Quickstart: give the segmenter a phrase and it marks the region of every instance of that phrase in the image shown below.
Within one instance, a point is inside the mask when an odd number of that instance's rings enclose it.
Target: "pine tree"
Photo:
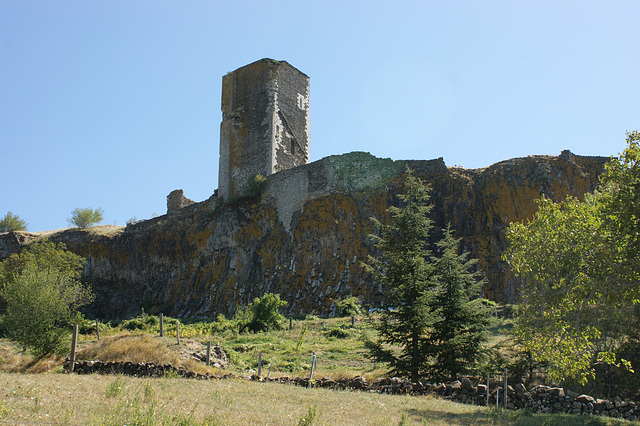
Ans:
[[[376,326],[379,336],[377,341],[367,341],[366,344],[373,358],[390,366],[395,374],[409,376],[415,383],[424,373],[425,367],[424,346],[426,333],[431,323],[431,316],[429,312],[429,300],[431,296],[430,278],[434,271],[434,266],[429,260],[428,237],[433,227],[432,221],[428,216],[433,206],[429,202],[429,188],[408,169],[406,176],[404,193],[399,195],[401,207],[390,206],[388,210],[391,216],[390,224],[384,224],[374,218],[375,227],[381,231],[379,236],[372,236],[381,255],[377,258],[370,256],[365,267],[385,288],[385,305],[381,320]],[[401,348],[400,354],[393,350],[393,346]]]
[[[468,253],[458,254],[460,239],[453,238],[453,233],[449,225],[444,231],[444,237],[437,243],[438,254],[432,258],[435,268],[435,273],[432,278],[434,295],[430,302],[429,310],[435,319],[431,327],[428,338],[424,342],[424,354],[428,356],[430,361],[427,370],[431,378],[455,380],[459,375],[467,372],[479,358],[482,343],[486,340],[485,331],[489,321],[488,313],[478,297],[483,281],[471,270],[477,259],[467,260]]]
[[[369,256],[366,268],[385,289],[385,298],[381,319],[376,325],[378,340],[365,342],[371,357],[390,366],[393,374],[409,377],[414,382],[427,375],[456,377],[460,373],[466,372],[478,357],[484,337],[484,331],[488,323],[488,315],[476,297],[483,282],[470,270],[477,260],[467,260],[467,254],[458,255],[459,240],[455,239],[450,228],[445,229],[443,239],[437,243],[438,254],[433,256],[428,240],[433,228],[433,221],[428,217],[433,207],[429,200],[429,188],[408,169],[406,175],[404,193],[399,195],[400,206],[389,206],[390,224],[384,224],[374,218],[374,223],[380,231],[380,236],[372,236],[380,253],[378,257]]]

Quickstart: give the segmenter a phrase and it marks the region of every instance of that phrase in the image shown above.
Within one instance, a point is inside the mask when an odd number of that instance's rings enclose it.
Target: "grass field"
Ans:
[[[604,418],[561,415],[541,415],[458,404],[436,398],[377,394],[373,393],[300,388],[290,385],[250,382],[239,378],[223,380],[200,381],[169,377],[152,379],[99,375],[81,376],[62,374],[62,356],[34,360],[13,343],[0,338],[0,423],[15,424],[164,425],[234,424],[317,425],[479,424],[558,425],[572,424],[615,425],[628,422]],[[167,321],[165,338],[157,337],[157,326],[151,317],[135,320],[144,326],[140,329],[126,330],[120,325],[115,327],[105,324],[99,343],[91,333],[80,336],[79,359],[167,363],[184,366],[197,372],[224,373],[190,358],[191,352],[204,350],[206,342],[221,343],[232,361],[227,370],[239,375],[251,373],[257,368],[258,353],[262,354],[263,376],[271,366],[271,375],[308,376],[312,354],[319,358],[314,379],[326,376],[334,378],[362,376],[370,381],[387,373],[381,366],[375,366],[367,357],[361,339],[372,331],[370,319],[362,316],[353,328],[348,318],[322,319],[311,317],[293,322],[293,328],[260,333],[240,333],[227,329],[217,330],[215,323],[183,323],[181,344],[177,345],[174,320]],[[510,321],[495,320],[491,331],[493,343],[504,340]]]
[[[268,425],[391,425],[408,424],[445,425],[503,424],[526,425],[620,425],[628,422],[605,418],[561,415],[543,415],[506,411],[453,403],[433,398],[302,388],[283,384],[249,382],[235,379],[203,381],[173,378],[146,379],[100,375],[80,376],[54,373],[44,374],[1,373],[0,378],[0,423],[19,424],[161,425],[241,425],[245,424]]]

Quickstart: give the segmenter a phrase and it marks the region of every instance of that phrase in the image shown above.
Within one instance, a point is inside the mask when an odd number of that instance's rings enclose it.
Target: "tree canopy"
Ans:
[[[103,220],[104,210],[101,208],[96,209],[88,208],[77,208],[72,211],[72,216],[68,220],[69,224],[84,229],[92,226],[99,223]]]
[[[640,213],[639,193],[640,183],[638,132],[627,133],[628,146],[620,157],[611,159],[602,175],[599,190],[581,200],[571,197],[557,203],[543,197],[539,202],[539,211],[527,223],[511,223],[506,234],[510,244],[504,255],[517,275],[523,278],[522,296],[516,333],[519,339],[536,360],[549,363],[550,375],[555,379],[574,378],[584,383],[595,376],[596,365],[630,365],[615,354],[616,350],[634,333],[635,311],[634,306],[640,298],[639,284],[640,270],[638,262]]]
[[[27,231],[27,223],[18,216],[9,211],[0,221],[0,232],[23,231]]]
[[[63,243],[54,244],[48,241],[40,241],[34,243],[21,253],[12,255],[0,263],[0,297],[4,303],[4,312],[0,319],[9,337],[23,345],[37,355],[55,353],[61,350],[70,325],[78,321],[79,316],[78,309],[92,300],[91,290],[80,282],[84,259],[68,251]]]
[[[433,207],[430,203],[429,188],[408,169],[404,182],[404,192],[399,195],[400,205],[387,208],[391,217],[389,225],[373,219],[381,234],[372,236],[380,253],[377,257],[369,256],[368,261],[364,266],[385,289],[385,299],[381,319],[377,324],[379,339],[365,342],[373,359],[390,365],[393,373],[410,377],[413,382],[427,375],[454,377],[463,372],[476,361],[486,322],[486,314],[480,306],[470,301],[477,295],[480,283],[470,269],[474,263],[466,260],[466,255],[458,256],[458,240],[454,239],[450,228],[445,229],[445,238],[437,244],[438,253],[434,255],[429,245],[429,238],[433,229],[433,221],[428,217]]]

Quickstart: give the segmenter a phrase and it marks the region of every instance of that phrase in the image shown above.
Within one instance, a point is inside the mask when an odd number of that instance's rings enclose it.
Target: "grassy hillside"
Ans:
[[[454,403],[436,398],[303,388],[283,384],[250,382],[240,378],[257,370],[258,354],[262,353],[263,377],[271,366],[271,376],[287,375],[308,377],[312,354],[318,357],[314,378],[328,377],[335,378],[362,376],[370,380],[386,374],[386,369],[374,365],[366,356],[361,338],[373,334],[371,318],[361,316],[353,327],[349,318],[322,319],[314,317],[292,321],[292,328],[262,333],[240,333],[223,321],[181,323],[181,344],[177,345],[175,319],[165,319],[165,338],[159,338],[157,317],[142,316],[119,324],[101,324],[101,338],[98,342],[89,323],[84,325],[85,334],[80,335],[79,359],[167,363],[184,366],[196,372],[218,374],[233,372],[237,378],[205,381],[183,379],[172,376],[154,379],[96,375],[84,376],[62,374],[62,357],[33,359],[5,339],[0,341],[0,422],[31,423],[59,423],[111,425],[131,424],[146,425],[181,424],[185,425],[208,424],[301,424],[387,425],[408,424],[622,424],[626,422],[605,418],[558,415],[539,415],[524,411],[514,412]],[[207,366],[192,357],[194,353],[203,353],[207,341],[221,344],[232,362],[223,370]],[[505,343],[510,320],[494,319],[491,334],[491,344]]]
[[[172,378],[144,379],[117,376],[45,374],[29,374],[1,373],[0,378],[0,422],[17,423],[62,423],[104,425],[223,425],[250,424],[267,425],[387,425],[410,424],[441,425],[495,424],[516,425],[619,425],[631,423],[607,418],[560,415],[537,415],[523,411],[513,412],[459,404],[433,398],[318,389],[309,389],[272,383],[259,383],[233,379],[204,381]]]

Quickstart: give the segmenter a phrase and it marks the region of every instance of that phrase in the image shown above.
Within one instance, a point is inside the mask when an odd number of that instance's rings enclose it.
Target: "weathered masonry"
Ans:
[[[243,195],[251,178],[258,173],[265,176],[301,165],[309,163],[309,77],[286,62],[269,59],[263,59],[240,68],[224,76],[222,86],[222,107],[223,117],[220,133],[220,151],[218,195],[226,199]]]

